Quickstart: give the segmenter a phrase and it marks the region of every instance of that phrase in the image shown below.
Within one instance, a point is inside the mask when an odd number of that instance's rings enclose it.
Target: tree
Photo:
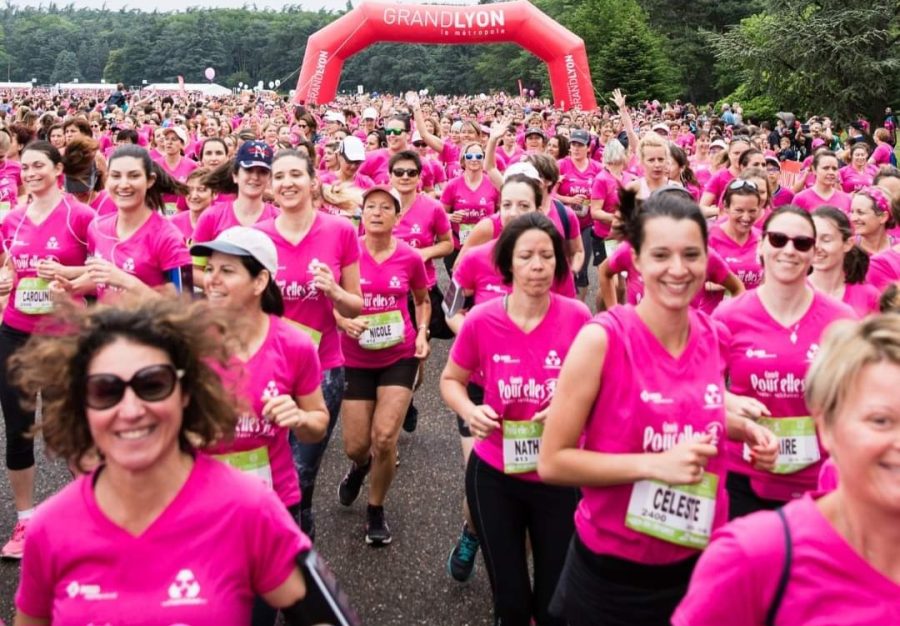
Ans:
[[[900,91],[900,11],[896,0],[764,0],[764,11],[747,19],[723,34],[709,36],[718,58],[732,66],[750,95],[769,95],[786,110],[793,110],[802,115],[809,112],[826,113],[848,122],[861,114],[873,120],[880,120],[885,108]]]
[[[74,79],[82,80],[83,78],[78,63],[78,58],[74,52],[67,50],[63,50],[58,55],[52,72],[50,78],[50,83],[63,83],[70,82]]]
[[[676,71],[665,55],[659,38],[652,33],[649,27],[639,14],[633,13],[625,18],[622,27],[609,34],[607,45],[600,58],[599,71],[605,92],[617,88],[621,89],[635,101],[657,98],[664,101],[675,98],[679,93]]]

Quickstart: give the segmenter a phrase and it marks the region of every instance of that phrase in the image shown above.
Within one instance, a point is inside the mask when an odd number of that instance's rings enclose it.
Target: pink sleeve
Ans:
[[[591,189],[591,200],[602,200],[605,202],[607,198],[607,186],[605,178],[601,175],[598,175],[593,181]]]
[[[459,332],[452,346],[450,353],[450,359],[460,367],[471,372],[478,371],[480,364],[480,357],[478,349],[479,343],[479,339],[477,329],[479,315],[471,313],[464,318]]]
[[[211,207],[200,215],[193,233],[192,241],[196,243],[204,243],[212,241],[215,237],[214,233],[215,225],[215,214],[210,212]]]
[[[753,519],[744,518],[740,524],[733,523],[716,531],[709,546],[702,554],[692,576],[687,593],[672,618],[672,626],[758,626],[764,623],[769,601],[774,594],[783,560],[784,546],[781,525],[776,514],[766,512],[765,520],[755,515]],[[741,541],[741,530],[753,530],[753,536]],[[747,549],[750,542],[763,544],[762,548]]]
[[[459,157],[459,149],[453,144],[450,141],[444,140],[443,147],[439,155],[439,159],[441,163],[448,164],[458,161]]]
[[[163,228],[159,232],[156,246],[155,255],[160,265],[160,268],[165,271],[185,266],[190,266],[192,263],[192,259],[189,253],[182,235],[174,225],[166,221]]]
[[[579,218],[572,209],[565,205],[562,205],[563,210],[565,211],[568,217],[569,227],[569,233],[567,237],[568,240],[572,240],[580,238],[580,233]]]
[[[52,613],[54,581],[51,577],[52,564],[50,560],[50,555],[45,553],[48,543],[43,524],[32,523],[28,530],[27,542],[28,546],[28,553],[22,561],[19,585],[15,599],[15,604],[17,609],[28,616],[40,619],[49,619]]]
[[[891,270],[890,264],[884,259],[875,256],[871,260],[865,281],[874,286],[880,290],[886,289],[890,283],[898,280],[898,277]]]
[[[630,270],[631,265],[630,260],[630,246],[624,245],[619,245],[608,260],[608,267],[613,273],[617,273]]]
[[[454,270],[452,278],[459,286],[468,291],[473,291],[476,285],[474,268],[476,264],[474,260],[474,256],[470,251],[459,260],[459,264]]]
[[[346,227],[341,227],[341,236],[342,252],[340,264],[342,268],[358,262],[360,257],[359,241],[351,223],[347,222]]]
[[[427,289],[428,283],[426,271],[423,259],[416,251],[411,249],[410,252],[411,264],[410,285],[411,289],[417,290],[422,289]]]
[[[255,593],[262,595],[272,591],[285,582],[295,567],[297,555],[311,547],[311,543],[308,537],[302,533],[288,511],[273,491],[266,491],[254,511],[251,524],[252,534],[246,537],[249,551],[250,572],[252,580],[252,587]]]
[[[448,215],[442,206],[436,206],[434,211],[433,228],[436,236],[448,234],[451,230],[451,227]]]
[[[714,250],[710,249],[707,271],[707,279],[713,282],[721,285],[729,276],[731,273],[727,265],[720,255]]]
[[[321,367],[317,349],[307,335],[297,335],[297,343],[294,350],[293,361],[297,366],[295,370],[295,379],[292,394],[296,397],[309,395],[318,389],[321,383]]]
[[[445,186],[441,194],[440,201],[445,207],[453,208],[453,203],[456,185],[455,184],[456,179],[453,179]]]

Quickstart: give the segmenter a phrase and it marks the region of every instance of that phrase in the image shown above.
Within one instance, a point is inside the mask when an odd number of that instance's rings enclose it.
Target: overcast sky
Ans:
[[[142,2],[138,0],[79,0],[71,2],[77,7],[100,8],[104,6],[112,10],[118,10],[122,8],[137,8],[143,10],[151,10],[170,11],[193,7],[239,8],[246,6],[250,7],[279,9],[286,5],[297,5],[309,10],[318,10],[322,8],[329,10],[340,10],[346,6],[346,0],[309,0],[297,1],[257,0],[253,1],[243,0],[155,0],[151,2]],[[35,7],[48,4],[48,0],[11,0],[12,5]],[[477,0],[443,0],[443,4],[475,4]],[[66,6],[71,0],[56,0],[57,6]],[[360,0],[353,0],[355,6]]]

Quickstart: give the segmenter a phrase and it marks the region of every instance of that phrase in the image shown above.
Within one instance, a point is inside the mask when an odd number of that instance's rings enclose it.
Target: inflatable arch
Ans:
[[[308,40],[295,95],[296,103],[326,103],[334,99],[344,61],[372,44],[380,42],[399,42],[433,44],[515,43],[543,60],[548,68],[556,108],[590,110],[596,108],[584,41],[537,9],[526,0],[508,2],[471,6],[363,3],[313,35]]]

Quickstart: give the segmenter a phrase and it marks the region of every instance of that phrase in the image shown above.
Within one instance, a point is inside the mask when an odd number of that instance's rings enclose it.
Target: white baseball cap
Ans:
[[[345,121],[344,115],[338,111],[327,111],[324,116],[324,120],[327,122],[338,122],[344,125]]]
[[[169,126],[164,128],[164,134],[170,132],[174,133],[181,141],[186,147],[189,142],[187,131],[183,127],[175,125],[176,126]]]
[[[365,161],[366,155],[364,146],[361,140],[355,136],[346,136],[341,142],[339,147],[338,154],[342,155],[348,162],[360,162]]]
[[[372,107],[368,107],[364,109],[362,115],[362,119],[368,119],[377,120],[378,116],[377,111]]]
[[[652,130],[655,132],[662,132],[668,135],[670,130],[667,124],[662,123],[658,123],[652,126]]]
[[[532,164],[526,161],[510,164],[504,172],[503,176],[504,182],[511,176],[517,174],[521,174],[533,179],[540,183],[541,179],[539,172]]]
[[[270,274],[274,278],[277,272],[278,263],[276,247],[272,240],[263,232],[253,228],[241,226],[237,226],[225,230],[218,235],[214,241],[195,244],[190,249],[191,256],[202,257],[209,257],[214,251],[236,256],[248,256],[253,258],[261,264]]]

